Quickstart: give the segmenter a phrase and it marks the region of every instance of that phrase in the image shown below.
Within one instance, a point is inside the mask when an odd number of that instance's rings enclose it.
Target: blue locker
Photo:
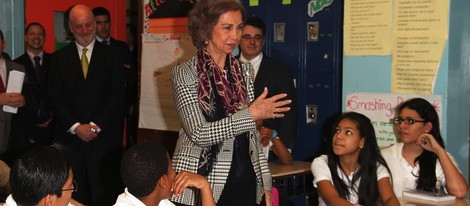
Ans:
[[[293,69],[293,73],[296,79],[296,86],[298,98],[298,129],[296,145],[293,151],[293,157],[297,160],[310,160],[322,153],[322,143],[328,138],[331,125],[331,120],[341,112],[342,37],[343,9],[343,0],[317,0],[307,1],[291,0],[291,4],[283,5],[283,0],[259,0],[258,6],[249,6],[249,0],[243,0],[248,16],[257,16],[265,20],[267,32],[264,53],[287,64]],[[283,41],[275,41],[275,25],[279,23],[284,23],[285,28]],[[307,122],[307,111],[315,112],[314,121]],[[313,16],[309,16],[309,9],[317,11]],[[307,105],[311,106],[309,111]],[[313,106],[317,111],[312,110]]]

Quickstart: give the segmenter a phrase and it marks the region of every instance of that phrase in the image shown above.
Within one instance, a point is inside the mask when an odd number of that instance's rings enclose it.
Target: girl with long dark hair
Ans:
[[[458,198],[463,198],[467,192],[467,185],[465,180],[455,163],[452,156],[446,152],[443,139],[440,133],[439,117],[435,109],[427,100],[420,98],[414,98],[404,102],[397,107],[396,112],[397,116],[393,119],[397,136],[400,142],[381,150],[381,152],[391,169],[395,194],[400,197],[404,189],[419,189],[429,191],[440,191],[444,190]]]
[[[393,192],[391,181],[390,170],[380,153],[375,134],[374,129],[369,118],[361,114],[353,112],[348,112],[339,117],[334,125],[332,133],[331,146],[328,150],[328,154],[317,157],[312,164],[312,170],[314,178],[314,186],[317,187],[319,196],[319,205],[353,205],[357,204],[362,205],[376,205],[380,199],[384,205],[399,205],[398,200]]]

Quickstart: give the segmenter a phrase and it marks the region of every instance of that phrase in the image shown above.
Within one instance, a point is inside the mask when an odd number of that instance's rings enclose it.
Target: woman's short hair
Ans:
[[[69,160],[62,150],[65,147],[47,146],[37,146],[20,155],[14,162],[10,172],[10,179],[12,190],[12,194],[13,198],[18,205],[35,205],[43,198],[48,195],[56,195],[61,198],[62,194],[62,190],[69,177],[69,172],[71,169],[71,164]]]
[[[189,19],[188,24],[189,34],[192,38],[193,45],[197,48],[201,48],[205,45],[205,41],[212,38],[212,31],[214,27],[218,21],[220,16],[225,13],[231,11],[240,11],[242,17],[243,23],[245,20],[245,10],[242,4],[237,0],[199,0],[194,7],[189,13]]]

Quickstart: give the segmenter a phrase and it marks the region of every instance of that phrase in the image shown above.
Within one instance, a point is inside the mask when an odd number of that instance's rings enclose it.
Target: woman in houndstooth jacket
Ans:
[[[195,56],[183,64],[176,66],[172,71],[173,90],[177,111],[183,127],[179,134],[179,137],[173,158],[173,165],[176,171],[186,170],[197,173],[206,177],[210,183],[217,205],[255,205],[261,201],[264,193],[270,201],[271,181],[271,175],[269,171],[267,161],[262,152],[255,121],[262,119],[285,117],[283,113],[291,109],[287,106],[292,100],[277,101],[285,98],[287,94],[279,94],[267,99],[267,89],[258,97],[254,99],[253,90],[252,67],[235,59],[231,54],[236,47],[241,36],[245,10],[239,1],[227,0],[212,1],[208,0],[199,0],[189,14],[189,33],[195,46],[198,50]],[[200,205],[200,198],[196,189],[186,189],[181,196],[173,197],[173,201],[187,205]]]

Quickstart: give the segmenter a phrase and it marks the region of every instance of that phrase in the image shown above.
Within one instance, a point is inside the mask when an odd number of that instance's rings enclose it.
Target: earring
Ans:
[[[204,44],[205,42],[205,45],[208,45],[208,40],[205,40]]]

